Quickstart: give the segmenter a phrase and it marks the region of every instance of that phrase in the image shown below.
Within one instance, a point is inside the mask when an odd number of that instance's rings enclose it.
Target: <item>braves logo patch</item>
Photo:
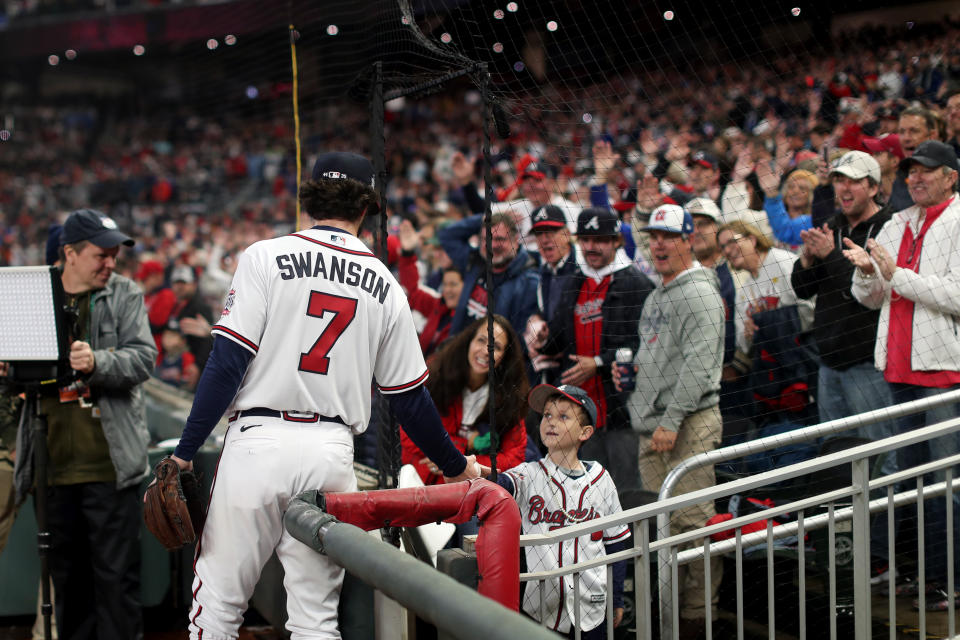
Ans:
[[[227,295],[225,301],[224,307],[221,315],[225,316],[229,315],[231,309],[235,301],[236,293],[235,289],[231,289]]]

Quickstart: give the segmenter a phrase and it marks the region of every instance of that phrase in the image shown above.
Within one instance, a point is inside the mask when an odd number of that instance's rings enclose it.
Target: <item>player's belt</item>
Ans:
[[[338,416],[327,416],[312,412],[282,411],[259,407],[235,412],[228,422],[232,422],[242,417],[249,417],[253,416],[266,417],[281,418],[286,421],[302,423],[333,422],[345,425],[345,422]]]

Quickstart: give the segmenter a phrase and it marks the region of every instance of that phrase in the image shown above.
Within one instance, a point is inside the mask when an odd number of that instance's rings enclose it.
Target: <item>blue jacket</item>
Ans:
[[[528,318],[537,311],[537,292],[539,277],[526,250],[521,245],[516,255],[505,271],[493,274],[494,312],[505,317],[520,335],[524,332]],[[480,233],[482,226],[482,215],[474,215],[446,227],[438,232],[438,239],[453,263],[463,274],[463,290],[452,320],[450,335],[455,335],[464,329],[471,321],[466,312],[467,303],[477,282],[486,275],[486,262],[477,249],[469,244],[469,238]]]

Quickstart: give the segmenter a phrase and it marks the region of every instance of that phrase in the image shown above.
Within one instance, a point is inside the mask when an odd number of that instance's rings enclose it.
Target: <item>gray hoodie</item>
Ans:
[[[633,428],[641,433],[650,434],[659,426],[676,432],[685,418],[692,413],[718,404],[724,342],[724,305],[719,290],[719,279],[713,270],[705,268],[695,262],[691,268],[683,272],[668,284],[657,288],[646,298],[639,324],[640,345],[634,361],[638,366],[636,389],[628,398],[628,407]]]

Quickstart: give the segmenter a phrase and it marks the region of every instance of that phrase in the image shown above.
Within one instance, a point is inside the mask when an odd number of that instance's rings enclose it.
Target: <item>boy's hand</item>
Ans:
[[[668,452],[673,450],[678,436],[677,432],[668,430],[659,425],[652,435],[650,446],[650,450],[657,452]]]
[[[614,610],[613,626],[618,627],[622,623],[624,612],[624,607],[615,607]]]

